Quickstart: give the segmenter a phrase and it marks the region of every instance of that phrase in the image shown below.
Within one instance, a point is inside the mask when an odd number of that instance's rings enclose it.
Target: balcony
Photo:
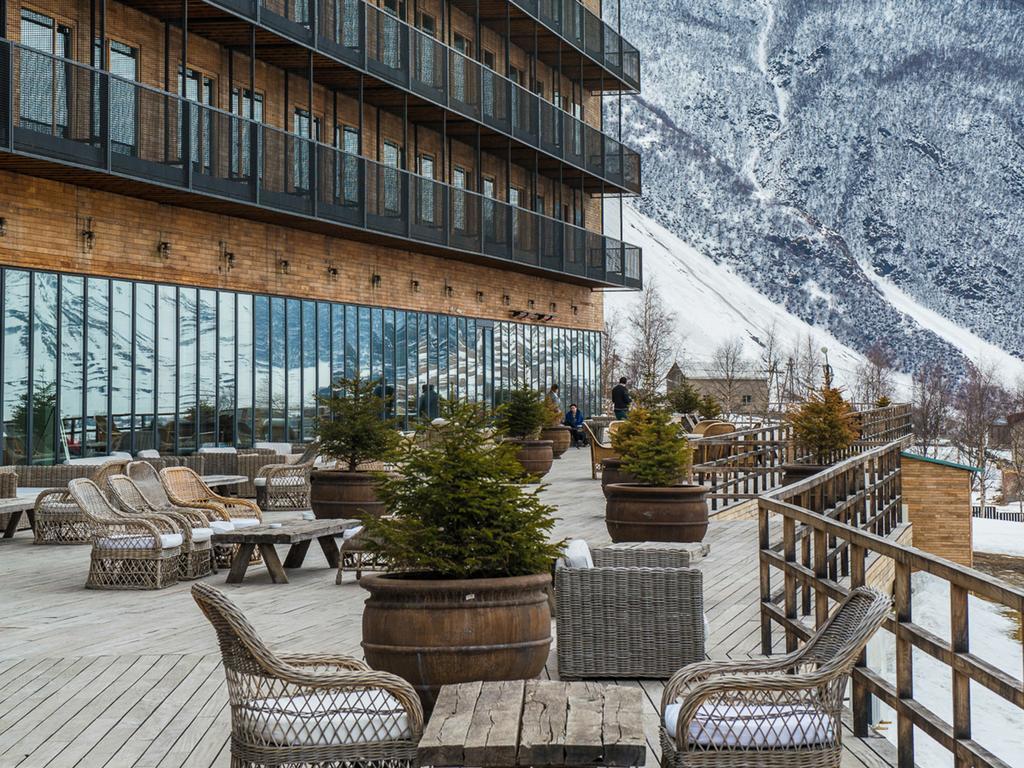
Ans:
[[[167,202],[267,220],[279,220],[283,213],[289,225],[336,232],[398,247],[457,256],[490,263],[514,264],[524,271],[570,276],[593,286],[640,288],[642,273],[640,249],[583,228],[362,157],[74,62],[0,40],[0,151],[96,171],[98,175],[76,174],[71,182],[124,190],[124,183],[106,184],[114,176],[142,183],[133,193]],[[7,165],[39,174],[39,166]],[[186,194],[169,198],[168,189]]]
[[[559,160],[577,171],[590,191],[599,191],[603,183],[627,193],[640,194],[642,177],[639,154],[549,101],[381,9],[360,0],[348,0],[331,5],[321,4],[315,17],[304,3],[281,4],[272,0],[217,0],[217,5],[243,15],[263,27],[365,73],[384,84],[400,88],[430,104],[480,124],[545,154],[547,168]],[[249,36],[221,19],[210,17],[209,6],[205,17],[189,19],[190,30],[226,46],[243,50],[249,45]],[[296,70],[293,54],[265,37],[259,37],[259,59],[284,69]],[[326,63],[317,65],[317,82],[352,88],[352,80]],[[151,0],[128,0],[144,11]],[[177,22],[176,11],[160,16],[166,22]],[[390,101],[385,89],[381,101]]]

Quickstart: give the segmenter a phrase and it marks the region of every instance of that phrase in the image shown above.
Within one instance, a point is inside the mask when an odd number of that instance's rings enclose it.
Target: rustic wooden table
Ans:
[[[339,561],[339,549],[334,537],[342,534],[345,530],[363,524],[359,520],[336,519],[283,521],[276,528],[268,524],[215,534],[212,539],[214,545],[229,544],[238,544],[227,578],[227,583],[242,583],[253,551],[258,547],[273,583],[288,583],[288,578],[283,568],[297,568],[302,565],[311,542],[315,539],[319,544],[332,568],[337,568]],[[284,562],[283,567],[275,548],[275,544],[289,544],[290,548]]]
[[[11,498],[0,499],[0,515],[9,514],[3,533],[3,538],[12,538],[17,531],[23,513],[28,513],[30,524],[34,529],[34,509],[36,498],[42,489],[18,489],[18,496]]]
[[[642,691],[638,688],[587,682],[566,682],[544,680],[477,682],[443,687],[418,748],[420,766],[498,768],[557,768],[595,766],[626,768],[646,765],[646,747],[643,729]]]

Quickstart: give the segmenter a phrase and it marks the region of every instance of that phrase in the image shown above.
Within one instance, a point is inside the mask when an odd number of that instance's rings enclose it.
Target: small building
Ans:
[[[674,363],[666,377],[668,391],[678,387],[684,380],[688,381],[701,396],[711,395],[721,404],[723,412],[750,415],[765,414],[769,407],[769,390],[766,377],[747,376],[730,378],[711,376],[686,376],[678,364]]]
[[[913,531],[913,546],[963,565],[973,566],[973,558],[971,495],[973,474],[981,470],[970,466],[903,452],[901,462],[903,499]]]

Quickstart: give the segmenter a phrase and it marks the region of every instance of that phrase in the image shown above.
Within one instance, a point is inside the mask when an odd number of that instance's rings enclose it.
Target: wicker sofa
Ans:
[[[667,678],[682,666],[705,659],[703,607],[703,574],[699,569],[689,567],[690,557],[687,552],[653,548],[637,549],[598,548],[590,551],[582,541],[571,542],[566,556],[555,570],[555,597],[557,621],[557,653],[559,676],[564,679],[583,678]]]

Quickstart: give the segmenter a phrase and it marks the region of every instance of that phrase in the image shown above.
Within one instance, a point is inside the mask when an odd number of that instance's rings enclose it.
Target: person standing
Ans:
[[[615,420],[623,420],[627,418],[629,408],[632,401],[627,385],[627,377],[621,377],[618,384],[612,389],[611,394]]]
[[[557,383],[553,383],[547,393],[545,398],[556,408],[561,412],[561,407],[559,391],[559,386]]]

